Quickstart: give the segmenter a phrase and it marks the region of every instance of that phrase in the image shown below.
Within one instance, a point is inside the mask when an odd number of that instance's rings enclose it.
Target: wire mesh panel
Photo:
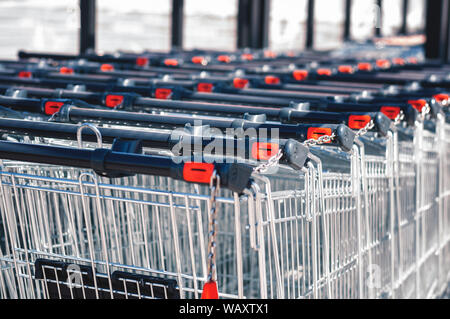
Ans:
[[[415,282],[416,238],[416,223],[415,214],[416,204],[415,200],[416,196],[416,169],[414,153],[413,135],[407,134],[408,132],[399,131],[395,136],[397,152],[395,164],[395,168],[396,172],[395,177],[395,218],[398,251],[395,253],[395,257],[398,262],[395,269],[394,296],[401,298],[409,298],[414,297],[416,289]]]
[[[92,174],[69,169],[65,178],[51,176],[56,173],[61,175],[61,169],[42,166],[20,166],[20,173],[12,166],[4,165],[2,172],[2,217],[4,244],[2,278],[6,288],[5,294],[23,298],[69,296],[65,279],[71,277],[67,269],[78,268],[89,271],[78,280],[85,278],[93,285],[82,289],[91,289],[87,296],[100,297],[100,292],[112,297],[135,297],[139,294],[136,289],[147,289],[143,297],[198,297],[205,277],[206,253],[205,242],[209,196],[198,193],[182,193],[190,187],[159,178],[142,176],[117,183],[102,183]],[[220,209],[226,212],[218,242],[218,250],[227,252],[218,258],[217,270],[224,295],[235,296],[237,283],[228,279],[236,277],[234,224],[226,221],[235,218],[233,212],[238,202],[232,197],[219,199]],[[156,185],[176,189],[177,192],[165,191],[143,187],[143,185]],[[149,294],[153,285],[161,287]],[[144,285],[132,288],[134,282]],[[135,292],[128,296],[126,289]],[[49,283],[46,276],[52,276]],[[66,291],[60,296],[62,288]]]
[[[313,160],[303,172],[301,188],[289,192],[278,190],[283,185],[271,179],[262,179],[261,189],[266,189],[267,198],[255,196],[256,204],[257,244],[259,257],[266,260],[265,266],[261,264],[260,277],[269,284],[263,296],[270,298],[357,298],[359,294],[358,230],[357,226],[358,212],[353,183],[351,156],[341,152],[341,163],[325,167],[324,173],[321,161],[334,154],[334,152],[321,151],[318,157],[312,156]],[[284,183],[294,177],[280,176]],[[267,191],[275,188],[275,191]]]
[[[420,296],[426,297],[433,293],[437,283],[438,265],[438,258],[436,254],[439,234],[438,229],[439,212],[438,205],[438,183],[439,163],[437,141],[437,135],[424,129],[423,134],[422,154],[420,172],[421,173],[419,183],[420,188],[419,199],[419,206],[417,210],[417,217],[419,225],[416,229],[420,237],[417,254],[419,271],[419,286]]]
[[[364,209],[362,218],[362,238],[364,253],[364,275],[367,283],[364,288],[364,296],[372,298],[385,296],[390,293],[392,282],[391,274],[392,268],[392,257],[394,238],[396,238],[392,231],[391,205],[392,199],[393,186],[390,182],[392,173],[388,166],[390,163],[387,157],[371,155],[365,158],[366,181],[367,185],[363,197]]]
[[[262,191],[256,192],[253,198],[255,207],[255,215],[251,217],[254,224],[254,244],[257,250],[255,258],[259,258],[259,280],[261,287],[261,298],[299,298],[305,296],[313,285],[314,262],[312,258],[315,252],[311,242],[312,226],[307,214],[307,202],[305,189],[300,188],[287,191],[278,190],[272,191],[272,187],[281,186],[279,182],[263,177],[259,182],[257,187]],[[296,182],[295,177],[283,175],[283,184]]]
[[[442,216],[440,222],[442,233],[440,244],[441,248],[440,252],[441,262],[440,264],[441,268],[441,272],[440,276],[441,282],[449,281],[450,271],[450,180],[449,176],[450,172],[450,150],[449,148],[450,126],[446,123],[443,129],[442,143],[445,145],[441,148],[442,159],[441,163],[442,173],[440,173],[443,177],[441,187],[440,201]]]
[[[359,295],[359,267],[358,256],[359,250],[358,213],[357,204],[353,190],[353,180],[349,174],[324,174],[324,191],[325,213],[317,217],[322,219],[322,223],[319,223],[318,231],[325,234],[329,247],[323,245],[321,259],[323,264],[321,273],[324,279],[322,285],[328,289],[322,288],[320,296],[326,296],[330,298],[357,298]]]

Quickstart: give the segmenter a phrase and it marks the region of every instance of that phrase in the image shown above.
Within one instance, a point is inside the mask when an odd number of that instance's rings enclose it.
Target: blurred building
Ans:
[[[78,43],[80,23],[79,0],[2,0],[0,4],[0,58],[14,57],[17,51],[22,49],[52,52],[74,53],[78,52]],[[131,51],[141,51],[147,49],[166,51],[170,49],[172,0],[97,0],[97,50],[109,52],[124,49]],[[237,33],[238,0],[184,0],[183,48],[188,49],[194,48],[228,50],[236,49]],[[307,0],[271,0],[269,19],[269,48],[274,49],[303,49],[305,45],[307,12]],[[345,0],[315,0],[314,24],[315,49],[330,49],[338,47],[343,42],[344,14]],[[352,2],[351,13],[351,37],[355,40],[364,40],[373,37],[373,23],[376,13],[374,0],[359,0]],[[395,35],[401,27],[402,0],[390,0],[388,5],[383,6],[382,35]],[[409,32],[424,31],[425,0],[409,0],[408,13],[407,17]]]

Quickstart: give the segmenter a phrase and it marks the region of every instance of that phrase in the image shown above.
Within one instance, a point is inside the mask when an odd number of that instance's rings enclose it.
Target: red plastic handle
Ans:
[[[124,100],[124,96],[120,95],[107,95],[105,99],[105,105],[108,107],[113,108],[121,104],[122,104],[123,100]]]
[[[214,169],[214,164],[210,163],[186,162],[183,167],[183,178],[185,181],[198,183],[202,183],[206,184],[210,183],[211,177],[213,173]]]
[[[257,142],[252,145],[252,158],[258,160],[268,160],[279,152],[279,145],[275,143],[265,143]]]
[[[313,127],[309,127],[307,133],[307,139],[316,139],[316,140],[322,136],[326,135],[330,136],[332,134],[332,130],[331,128]],[[331,141],[327,142],[330,143],[331,143]]]

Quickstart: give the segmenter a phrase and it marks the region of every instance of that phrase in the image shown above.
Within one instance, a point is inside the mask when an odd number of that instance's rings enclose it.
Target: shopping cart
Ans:
[[[136,178],[132,181],[123,180],[116,185],[98,182],[90,183],[90,192],[84,190],[84,183],[79,176],[88,176],[73,167],[67,170],[44,165],[32,166],[14,163],[4,165],[4,177],[8,179],[3,185],[14,188],[9,193],[11,203],[5,205],[14,211],[23,199],[39,197],[41,203],[53,204],[62,202],[61,207],[53,211],[48,206],[23,209],[24,219],[34,226],[24,236],[31,239],[24,248],[16,238],[5,239],[6,252],[14,247],[12,256],[4,256],[2,260],[7,263],[24,265],[14,277],[12,268],[3,274],[4,280],[10,282],[17,276],[19,291],[22,284],[26,287],[16,297],[52,297],[68,297],[67,286],[64,295],[56,294],[57,276],[68,277],[64,272],[70,263],[83,266],[89,265],[88,246],[104,244],[94,250],[98,267],[92,269],[91,274],[106,273],[103,283],[110,278],[115,278],[113,270],[108,270],[109,262],[123,272],[127,264],[143,268],[154,267],[155,273],[147,269],[146,275],[164,274],[164,270],[173,277],[178,271],[176,288],[180,297],[199,297],[206,263],[201,247],[205,248],[206,239],[197,231],[208,224],[203,211],[207,206],[208,195],[201,196],[202,189],[198,187],[198,194],[188,194],[193,190],[165,178]],[[319,167],[309,164],[307,170],[293,174],[292,169],[285,167],[275,175],[255,177],[255,181],[244,197],[229,193],[224,199],[217,199],[225,213],[218,224],[222,227],[217,235],[217,250],[226,252],[217,261],[218,286],[222,297],[296,297],[307,296],[313,290],[318,294],[318,288],[313,288],[320,279],[317,272],[321,259],[319,252],[322,241],[313,243],[305,233],[318,232],[314,221],[317,217],[308,201],[317,202],[319,197],[316,190],[320,173],[320,161],[311,155]],[[170,243],[176,235],[154,238],[127,236],[137,233],[144,236],[142,227],[134,224],[143,222],[139,218],[160,218],[157,223],[151,223],[155,228],[152,234],[167,234],[167,226],[177,230],[179,240],[185,247],[174,246]],[[30,276],[36,276],[36,261],[38,266],[45,268],[37,276],[45,281],[48,275],[54,282],[53,295],[38,294],[37,288],[30,286]],[[2,216],[7,233],[19,236],[24,222],[10,220],[10,210]],[[86,225],[86,221],[78,220],[85,215],[74,211],[87,208],[95,210],[98,224]],[[171,186],[179,192],[184,189],[182,204],[178,204],[178,195],[171,199],[172,193],[147,187],[164,185],[164,189]],[[64,240],[71,236],[78,236],[86,246],[73,248],[75,239],[67,244]],[[35,229],[48,232],[45,243],[37,243]],[[349,163],[347,154],[334,148],[333,153],[343,156],[343,162]],[[165,209],[175,220],[160,220]],[[101,214],[112,214],[117,209],[122,211],[112,220]],[[280,238],[289,236],[286,243],[290,248],[276,247],[282,243]],[[276,233],[274,222],[280,225],[283,235]],[[196,220],[186,212],[197,209]],[[50,213],[45,221],[32,219]],[[127,253],[116,251],[119,247],[128,247]],[[20,255],[31,250],[38,256]],[[172,201],[162,204],[164,194]],[[100,225],[111,231],[103,235]],[[129,210],[136,211],[133,220],[129,215]],[[69,210],[74,216],[60,216]],[[157,216],[141,216],[150,211]],[[95,275],[85,279],[95,283]],[[284,191],[273,191],[271,187],[288,190]],[[95,228],[95,233],[89,234],[88,228]],[[21,282],[21,276],[29,278],[25,283]],[[141,246],[133,247],[133,242],[139,242]],[[154,261],[152,265],[148,259],[151,254]],[[75,228],[81,233],[72,235]],[[52,269],[52,274],[45,272],[47,268]],[[302,250],[291,250],[301,245]],[[148,246],[146,256],[143,246]],[[284,265],[284,258],[291,261]],[[197,206],[191,207],[194,199]],[[99,283],[100,290],[106,288]],[[145,194],[156,195],[148,198]],[[136,185],[147,186],[140,189]],[[109,238],[114,233],[117,238]],[[5,296],[13,292],[5,291]],[[14,182],[17,177],[21,182]],[[312,261],[307,256],[314,257]]]
[[[181,171],[171,164],[171,159],[111,152],[104,158],[103,167],[134,167],[126,170],[135,172],[140,170],[133,163],[156,176],[152,177],[143,175],[106,181],[85,170],[73,168],[63,169],[57,166],[44,164],[64,159],[67,164],[72,156],[80,168],[86,162],[90,165],[100,165],[92,162],[92,156],[102,151],[78,150],[40,145],[23,145],[15,143],[1,142],[5,145],[4,152],[11,150],[6,156],[19,158],[31,150],[36,156],[27,161],[39,161],[39,155],[44,165],[29,165],[15,161],[3,163],[2,176],[2,222],[4,230],[4,241],[2,249],[2,297],[98,298],[107,296],[116,298],[133,297],[173,298],[198,296],[206,275],[208,220],[212,205],[228,213],[219,217],[224,218],[223,231],[217,236],[218,250],[227,253],[234,241],[228,232],[226,220],[235,217],[227,214],[241,207],[238,196],[230,191],[208,193],[208,187],[190,187],[184,182],[178,183],[175,178],[205,183],[207,178],[213,176],[217,184],[211,184],[211,190],[227,181],[233,183],[244,178],[245,173],[227,165],[222,167],[223,175],[217,168],[217,175],[211,171],[213,164],[188,162],[182,165]],[[225,254],[217,260],[217,273],[224,271],[219,278],[219,283],[229,275],[235,274],[236,265]],[[70,277],[77,276],[78,285],[71,286]],[[223,285],[223,294],[233,291]],[[174,178],[161,177],[170,173]],[[240,186],[246,187],[248,180]],[[23,207],[23,201],[30,203]]]
[[[29,119],[48,119],[76,123],[92,123],[87,125],[68,124],[2,119],[0,131],[10,142],[0,141],[1,172],[0,293],[1,298],[357,298],[395,298],[434,297],[440,295],[450,279],[449,154],[447,139],[450,127],[445,121],[449,96],[436,97],[446,86],[443,69],[437,82],[432,83],[424,78],[432,71],[417,69],[411,79],[420,79],[422,88],[411,90],[400,77],[408,73],[391,74],[380,61],[373,61],[376,71],[344,72],[339,61],[325,73],[321,55],[317,68],[309,68],[301,88],[282,83],[277,92],[264,84],[252,91],[219,93],[209,92],[194,93],[185,101],[167,101],[144,98],[156,87],[140,88],[130,85],[120,96],[134,101],[120,106],[134,113],[63,102],[53,114],[42,113],[42,101],[34,98],[35,109],[21,93],[27,91],[35,98],[54,98],[57,90],[60,98],[77,99],[100,105],[113,91],[99,84],[90,91],[42,89],[41,86],[62,87],[43,69],[46,79],[19,79],[3,74],[1,82],[34,86],[18,89],[18,96],[1,97],[7,107],[42,114],[27,115]],[[168,130],[183,126],[200,118],[213,128],[252,127],[278,128],[281,133],[278,150],[263,159],[249,156],[236,165],[237,154],[229,154],[233,163],[218,163],[216,155],[201,150],[202,157],[213,162],[187,160],[174,165]],[[86,73],[99,68],[94,62],[111,63],[117,72],[142,74],[171,69],[184,76],[204,69],[214,75],[196,74],[203,79],[234,78],[237,65],[253,85],[275,73],[281,81],[293,76],[293,69],[286,63],[314,60],[314,56],[281,57],[279,61],[263,58],[264,54],[253,51],[255,58],[248,66],[240,62],[212,63],[206,67],[198,65],[187,52],[176,56],[160,55],[87,57],[95,64],[83,65],[63,61],[79,57],[40,56],[59,60],[57,67],[78,67]],[[355,101],[335,99],[319,100],[303,93],[316,85],[326,85],[318,95],[342,90],[346,95],[362,87],[371,88],[372,99],[351,97]],[[113,139],[126,136],[135,141],[139,136],[146,144],[146,155],[118,152]],[[283,100],[283,89],[301,92],[305,100],[296,106]],[[87,146],[75,141],[77,129],[90,126],[95,133],[84,132],[83,137],[90,142]],[[336,123],[349,123],[350,115],[363,115],[364,122],[349,128]],[[400,83],[403,87],[391,95],[382,83]],[[297,145],[304,157],[292,155],[287,145]],[[16,67],[22,68],[35,62],[23,60]],[[82,76],[78,84],[89,84],[89,76]],[[148,59],[146,65],[134,65],[142,57]],[[281,110],[289,116],[281,121]],[[182,113],[197,112],[194,117]],[[152,129],[135,128],[144,125]],[[204,98],[208,103],[197,103]],[[391,121],[377,112],[383,112]]]

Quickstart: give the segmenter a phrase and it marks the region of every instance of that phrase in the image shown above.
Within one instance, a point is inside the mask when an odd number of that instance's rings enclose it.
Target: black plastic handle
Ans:
[[[114,150],[118,138],[122,143],[135,141],[143,147],[178,151],[190,154],[199,151],[208,155],[235,157],[255,161],[265,161],[277,154],[280,149],[284,155],[280,160],[280,164],[286,164],[295,169],[301,169],[306,161],[306,157],[309,151],[307,147],[294,140],[251,139],[247,138],[238,139],[231,136],[210,134],[207,132],[193,133],[188,130],[169,131],[156,131],[152,132],[123,129],[98,127],[103,142],[113,144]],[[0,132],[7,134],[20,134],[37,137],[42,137],[72,140],[77,140],[78,125],[62,123],[7,119],[0,119]],[[98,141],[95,133],[87,129],[83,134],[83,140],[93,142]]]
[[[58,112],[63,106],[74,105],[82,106],[82,107],[95,109],[96,108],[107,108],[105,107],[95,106],[79,100],[67,99],[49,98],[51,99],[37,99],[17,97],[4,96],[0,96],[0,105],[9,108],[13,110],[48,115],[49,116],[53,114]]]
[[[54,116],[54,120],[59,120],[65,122],[83,122],[106,123],[121,125],[128,125],[150,127],[166,128],[173,129],[179,127],[184,127],[188,124],[194,126],[206,126],[219,129],[226,132],[227,129],[239,129],[244,130],[253,129],[258,137],[263,128],[265,134],[269,137],[273,129],[275,134],[279,134],[278,138],[285,139],[293,139],[302,142],[315,135],[310,132],[317,128],[327,128],[327,132],[331,133],[333,132],[338,133],[338,127],[344,127],[340,129],[341,134],[337,144],[347,151],[352,147],[348,145],[353,144],[354,134],[346,125],[329,124],[286,124],[273,122],[273,123],[266,122],[260,123],[242,119],[202,117],[194,117],[190,115],[163,115],[117,111],[79,108],[72,106],[67,107],[62,107],[58,113]],[[344,134],[347,130],[352,133]]]
[[[136,64],[136,57],[129,55],[125,55],[117,56],[109,54],[100,55],[92,54],[73,55],[67,54],[53,54],[38,52],[27,52],[22,50],[18,52],[18,57],[21,59],[39,58],[43,59],[60,60],[78,60],[83,59],[91,61],[100,62],[121,63],[132,64]]]
[[[165,100],[141,97],[137,94],[108,92],[104,94],[92,92],[75,92],[68,90],[56,90],[36,88],[24,88],[23,92],[27,93],[34,96],[55,96],[63,98],[82,99],[87,102],[91,103],[102,104],[109,108],[126,109],[137,111],[159,112],[163,111],[193,113],[207,115],[244,118],[254,121],[263,121],[268,120],[279,121],[283,123],[314,123],[345,124],[354,129],[359,129],[361,128],[358,122],[365,121],[364,118],[374,119],[375,124],[375,130],[385,136],[389,128],[389,124],[387,120],[373,112],[368,113],[354,112],[350,113],[342,112],[326,112],[302,111],[297,108],[294,102],[291,107],[285,108],[278,108],[259,106],[238,105],[214,103],[182,101]],[[5,89],[5,87],[0,86],[0,89]]]
[[[375,104],[354,103],[340,102],[332,102],[330,101],[325,103],[321,103],[314,106],[314,108],[321,111],[332,112],[381,112],[387,116],[392,120],[394,120],[401,110],[405,116],[405,120],[409,125],[414,126],[415,122],[418,118],[419,114],[417,110],[409,104],[403,103],[404,104],[397,103]]]
[[[130,154],[112,151],[108,149],[84,150],[71,148],[0,141],[0,158],[10,160],[72,167],[93,169],[98,174],[104,176],[115,175],[119,172],[125,174],[141,174],[170,177],[192,183],[209,184],[214,170],[220,176],[221,186],[229,189],[234,192],[240,193],[250,185],[253,168],[249,165],[237,163],[216,163],[213,158],[204,157],[202,161],[196,162],[190,158],[185,158],[179,163],[174,162],[171,157]]]

